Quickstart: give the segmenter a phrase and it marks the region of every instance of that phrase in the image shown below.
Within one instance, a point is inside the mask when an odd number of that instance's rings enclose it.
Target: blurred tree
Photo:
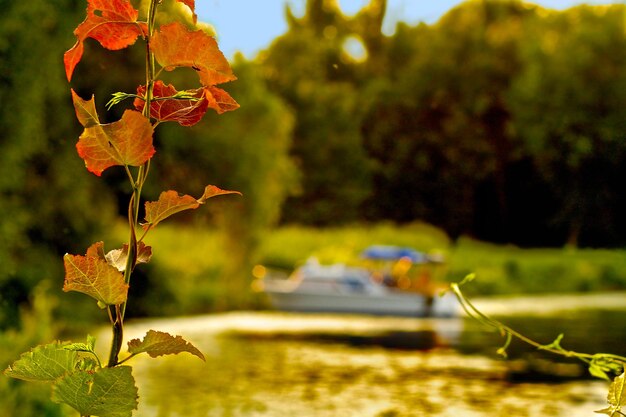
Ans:
[[[444,16],[436,25],[410,27],[401,23],[392,37],[384,38],[379,31],[387,2],[373,0],[351,19],[343,15],[336,0],[308,0],[304,17],[296,18],[287,7],[289,32],[274,43],[260,58],[271,87],[288,102],[296,114],[293,151],[303,176],[301,194],[288,200],[283,220],[321,225],[362,219],[391,219],[402,222],[423,219],[445,228],[451,235],[469,234],[485,240],[533,245],[560,244],[566,239],[575,244],[581,230],[594,244],[623,242],[620,209],[625,204],[617,182],[624,165],[620,129],[622,122],[623,13],[622,6],[598,6],[553,13],[517,0],[468,0]],[[362,46],[366,54],[358,59],[351,56],[348,41]]]
[[[287,15],[290,25],[287,33],[277,39],[259,58],[271,90],[277,92],[295,111],[296,116],[292,152],[302,174],[301,193],[287,200],[283,215],[283,221],[322,225],[351,221],[359,218],[359,209],[370,190],[369,161],[363,149],[360,128],[363,112],[357,84],[360,63],[344,47],[347,40],[359,42],[349,20],[342,14],[337,2],[333,0],[309,0],[307,4],[306,13],[301,19],[295,18],[288,7]]]
[[[74,123],[74,113],[62,63],[63,52],[74,43],[72,30],[86,6],[82,1],[62,0],[36,0],[25,2],[0,0],[0,95],[4,111],[0,112],[0,210],[2,214],[0,222],[0,329],[18,325],[17,312],[19,303],[28,299],[31,291],[39,281],[47,279],[61,285],[63,277],[61,255],[73,249],[82,252],[104,220],[111,217],[113,207],[106,202],[105,194],[84,168],[74,149],[79,132]]]
[[[581,6],[559,13],[551,13],[539,20],[528,30],[529,38],[523,49],[525,65],[523,73],[516,81],[509,100],[514,113],[515,129],[523,142],[520,146],[530,158],[557,201],[548,220],[554,228],[563,230],[561,240],[575,246],[579,243],[596,245],[623,243],[626,223],[621,219],[624,206],[621,180],[626,156],[626,7],[621,5],[599,7]]]
[[[518,53],[523,21],[534,14],[534,8],[517,1],[482,1],[467,2],[449,12],[436,25],[411,28],[401,24],[390,42],[387,54],[390,82],[379,84],[379,90],[374,90],[363,130],[369,155],[377,161],[376,189],[370,204],[382,211],[371,213],[375,217],[388,217],[401,222],[421,218],[444,227],[454,235],[477,232],[493,240],[507,239],[508,210],[506,194],[508,165],[516,157],[511,140],[509,126],[511,115],[506,103],[506,92],[521,68]],[[491,190],[493,213],[488,217],[476,209],[479,190],[486,187]]]

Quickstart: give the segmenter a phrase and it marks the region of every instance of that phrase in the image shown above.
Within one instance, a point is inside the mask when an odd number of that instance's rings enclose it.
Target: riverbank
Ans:
[[[254,257],[256,263],[269,267],[290,271],[313,255],[324,263],[359,263],[359,253],[370,244],[383,244],[408,246],[424,252],[441,254],[447,261],[437,269],[436,274],[442,281],[459,282],[469,273],[475,273],[477,278],[463,289],[468,296],[514,295],[574,293],[603,293],[615,291],[626,291],[626,250],[552,248],[525,249],[508,245],[495,245],[464,238],[453,241],[441,230],[425,224],[416,223],[402,226],[390,224],[361,225],[322,229],[293,226],[279,228],[267,233],[261,241]],[[189,227],[164,224],[152,231],[147,243],[155,248],[151,263],[138,270],[146,272],[140,283],[143,287],[131,296],[143,308],[132,315],[167,315],[198,314],[223,310],[223,297],[235,297],[250,288],[229,288],[230,279],[225,272],[235,270],[228,262],[231,257],[221,245],[219,237],[209,227]],[[252,282],[252,270],[240,271],[246,276],[247,282]],[[262,298],[257,298],[255,307],[263,307]]]

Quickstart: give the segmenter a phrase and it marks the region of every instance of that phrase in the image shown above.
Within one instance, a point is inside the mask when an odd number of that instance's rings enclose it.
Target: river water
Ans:
[[[537,416],[572,417],[595,416],[593,411],[606,407],[607,382],[589,378],[584,367],[576,361],[556,358],[513,342],[507,361],[495,354],[503,339],[479,323],[464,317],[452,319],[421,319],[319,314],[292,314],[273,312],[236,312],[224,314],[133,322],[126,327],[127,338],[142,337],[149,328],[182,335],[206,355],[206,363],[186,354],[153,359],[144,355],[131,360],[141,399],[135,417],[318,417],[324,416],[369,417],[448,416],[460,417],[497,416]],[[563,348],[586,352],[608,352],[626,355],[626,294],[578,297],[550,297],[480,300],[475,303],[482,310],[543,343],[549,343],[560,333],[564,333]]]

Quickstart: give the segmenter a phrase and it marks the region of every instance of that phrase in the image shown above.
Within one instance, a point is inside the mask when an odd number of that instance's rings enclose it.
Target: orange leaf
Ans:
[[[178,67],[190,67],[197,71],[203,86],[210,86],[234,80],[236,79],[228,62],[218,47],[214,38],[201,31],[189,31],[185,26],[178,22],[174,22],[163,26],[155,33],[151,43],[151,47],[156,59],[161,66],[170,71]]]
[[[99,258],[105,260],[104,247],[104,243],[101,241],[93,244],[87,249],[86,256],[88,257],[92,257]]]
[[[207,199],[220,195],[231,194],[237,194],[241,195],[241,193],[237,191],[233,191],[225,190],[219,188],[213,185],[209,185],[205,187],[205,190],[203,196],[198,200],[200,203],[204,203]]]
[[[183,99],[168,99],[156,100],[151,102],[151,117],[159,121],[175,121],[184,126],[191,126],[199,122],[205,113],[209,104],[208,100],[204,98],[204,89],[197,89],[187,91],[199,100]],[[171,85],[165,85],[161,80],[155,82],[153,94],[155,98],[170,97],[175,95],[178,91]],[[140,99],[135,99],[134,104],[136,109],[142,113],[146,103]],[[146,91],[145,86],[140,86],[137,91],[138,95],[144,96]]]
[[[73,31],[78,40],[73,47],[64,54],[64,62],[67,78],[70,82],[75,67],[82,58],[83,50],[83,43],[88,37],[96,40],[104,47],[111,50],[118,50],[134,44],[137,38],[147,33],[147,25],[137,22],[138,12],[131,4],[129,0],[88,0],[87,15],[84,21]]]
[[[239,104],[225,91],[219,88],[210,86],[212,87],[205,87],[205,97],[209,103],[208,106],[213,109],[219,114],[239,108]]]
[[[158,223],[176,213],[187,210],[198,208],[201,203],[193,197],[188,195],[180,195],[175,191],[170,190],[160,194],[158,201],[145,203],[145,219],[146,223],[142,225],[146,230],[155,227]]]
[[[142,226],[146,230],[153,228],[159,223],[165,219],[179,212],[197,208],[209,198],[219,195],[228,194],[240,194],[239,192],[223,190],[214,186],[210,185],[205,188],[204,194],[198,199],[188,195],[180,195],[175,191],[169,190],[160,194],[158,201],[145,203],[145,222]]]
[[[74,255],[66,254],[64,257],[65,279],[63,291],[75,291],[83,293],[90,296],[98,301],[101,305],[117,305],[126,302],[129,285],[125,283],[123,275],[114,267],[110,265],[103,259],[98,256],[92,256],[94,251],[88,251],[87,256]],[[90,249],[94,249],[93,245]]]
[[[76,146],[78,153],[84,160],[88,170],[99,176],[107,168],[117,165],[125,165],[138,166],[143,164],[151,158],[155,152],[152,142],[153,129],[147,118],[137,111],[125,110],[121,120],[110,124],[100,125],[86,128],[81,136]]]

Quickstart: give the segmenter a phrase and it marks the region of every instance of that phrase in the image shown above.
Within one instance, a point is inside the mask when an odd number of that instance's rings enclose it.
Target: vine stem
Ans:
[[[132,273],[137,261],[137,247],[138,243],[136,233],[138,221],[142,189],[149,171],[150,160],[138,168],[136,180],[129,173],[129,181],[133,191],[129,201],[128,214],[129,236],[127,260],[124,273],[124,279],[126,284],[130,283]],[[143,114],[150,120],[150,109],[153,96],[155,77],[155,60],[150,46],[153,33],[157,7],[161,0],[151,0],[148,12],[146,40],[146,89],[145,102]],[[121,350],[123,339],[123,323],[127,302],[118,305],[109,307],[109,313],[112,318],[112,340],[108,364],[108,368],[119,364],[119,354]]]
[[[468,316],[474,318],[480,322],[496,329],[507,338],[503,347],[499,349],[499,353],[506,355],[506,349],[510,343],[512,338],[516,338],[521,341],[540,350],[549,352],[558,355],[571,358],[575,358],[591,365],[594,360],[601,360],[618,365],[622,370],[626,364],[626,357],[612,354],[590,354],[563,349],[560,345],[561,334],[555,341],[548,345],[542,344],[522,334],[498,321],[493,319],[482,312],[472,304],[470,300],[465,297],[459,287],[467,281],[474,279],[468,276],[462,283],[452,283],[450,287]]]

